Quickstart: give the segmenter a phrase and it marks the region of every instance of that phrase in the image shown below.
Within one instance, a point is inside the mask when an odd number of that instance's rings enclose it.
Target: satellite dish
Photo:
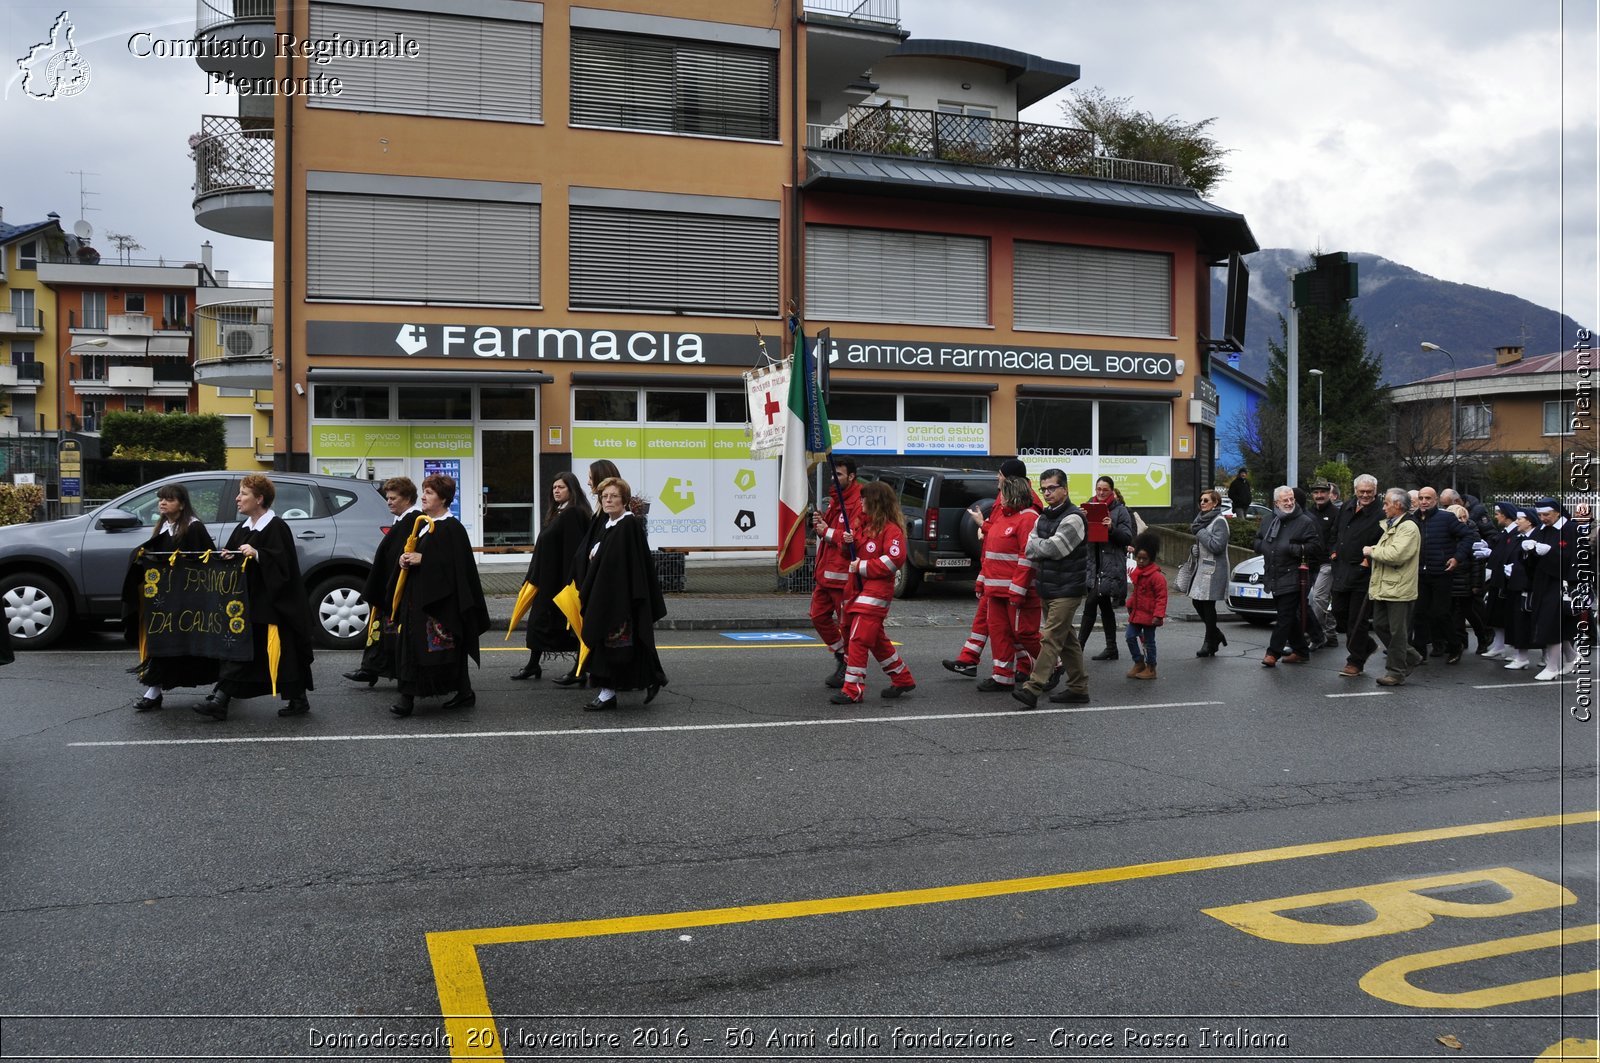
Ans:
[[[80,240],[87,241],[92,237],[93,233],[92,225],[85,220],[79,219],[74,225],[73,229],[74,233]]]

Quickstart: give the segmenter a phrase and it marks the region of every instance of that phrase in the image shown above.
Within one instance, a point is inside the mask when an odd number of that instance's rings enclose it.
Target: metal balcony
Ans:
[[[230,116],[203,116],[201,133],[190,140],[196,167],[193,207],[197,223],[215,232],[249,239],[268,240],[272,238],[274,171],[274,132],[270,123],[263,125]]]
[[[270,390],[273,386],[272,323],[273,312],[272,295],[265,294],[259,297],[200,305],[195,312],[195,351],[194,376],[198,382],[211,386],[259,390]]]
[[[806,14],[819,14],[846,20],[893,26],[899,26],[899,0],[804,0],[803,7]]]
[[[232,75],[244,78],[264,78],[273,76],[275,55],[275,0],[197,0],[195,39],[198,45],[195,56],[197,64],[209,74]]]

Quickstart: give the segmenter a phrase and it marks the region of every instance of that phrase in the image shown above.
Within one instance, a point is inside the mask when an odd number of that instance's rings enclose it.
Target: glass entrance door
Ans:
[[[530,545],[534,542],[538,507],[537,471],[537,432],[532,429],[485,429],[481,430],[479,451],[481,455],[483,514],[483,546]]]

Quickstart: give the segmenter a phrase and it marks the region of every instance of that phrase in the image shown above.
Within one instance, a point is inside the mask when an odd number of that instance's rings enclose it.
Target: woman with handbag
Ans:
[[[1087,526],[1088,595],[1078,636],[1079,643],[1086,649],[1098,617],[1103,623],[1106,645],[1103,651],[1092,656],[1092,660],[1118,660],[1117,631],[1114,610],[1125,602],[1128,582],[1128,554],[1136,534],[1134,518],[1117,493],[1113,478],[1101,475],[1096,482],[1093,502],[1085,504],[1086,520],[1094,521]]]
[[[468,663],[479,659],[479,638],[491,625],[468,535],[448,509],[457,492],[454,478],[437,473],[423,480],[420,497],[421,513],[406,532],[408,549],[399,556],[404,583],[397,588],[399,636],[395,647],[400,699],[390,710],[403,718],[413,714],[415,698],[451,694],[441,707],[447,710],[471,708],[475,703]]]
[[[1221,510],[1221,494],[1213,488],[1200,495],[1199,512],[1190,525],[1195,542],[1177,577],[1177,588],[1182,593],[1187,593],[1205,626],[1205,638],[1196,657],[1213,657],[1220,646],[1227,645],[1227,639],[1218,626],[1216,603],[1226,598],[1229,573],[1228,566],[1229,525]]]
[[[207,527],[196,515],[186,488],[180,484],[167,484],[157,491],[158,520],[146,542],[132,554],[122,593],[124,630],[136,644],[145,622],[142,592],[144,573],[155,557],[178,551],[199,553],[216,548]],[[148,712],[162,709],[164,690],[182,687],[209,687],[216,683],[219,673],[218,661],[211,658],[184,655],[165,657],[147,657],[141,660],[136,674],[147,687],[134,706],[136,712]]]

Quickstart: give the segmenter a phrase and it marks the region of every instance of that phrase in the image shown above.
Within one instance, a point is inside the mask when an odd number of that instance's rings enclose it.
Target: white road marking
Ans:
[[[1379,696],[1386,696],[1393,692],[1389,690],[1375,690],[1373,691],[1338,693],[1333,693],[1325,694],[1324,697],[1329,698],[1345,698]]]
[[[1530,678],[1521,682],[1494,684],[1474,685],[1471,689],[1484,690],[1495,689],[1518,688],[1533,690],[1538,689],[1548,689],[1547,684],[1555,684],[1553,680],[1542,683],[1534,680]],[[1561,678],[1561,682],[1569,682],[1577,677],[1568,675]]]
[[[1121,711],[1126,710],[1218,706],[1227,704],[1219,700],[1147,704],[1135,704],[919,715],[687,725],[442,733],[397,733],[134,740],[79,742],[68,743],[68,748],[339,742],[555,737],[578,737],[799,727],[905,723],[952,720],[1040,716],[1050,714]]]

